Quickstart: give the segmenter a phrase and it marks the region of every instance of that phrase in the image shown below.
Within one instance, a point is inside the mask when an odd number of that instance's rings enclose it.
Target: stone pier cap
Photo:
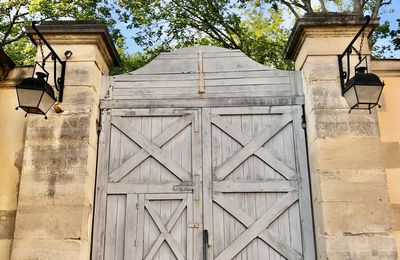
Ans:
[[[351,31],[358,31],[361,27],[366,21],[365,17],[352,13],[313,13],[311,14],[306,14],[301,18],[297,19],[285,48],[285,59],[291,60],[295,61],[296,60],[304,42],[307,29],[314,29],[320,31],[320,33],[331,31],[335,31],[337,27],[339,31],[343,31],[343,27],[347,27],[352,28]],[[367,39],[373,31],[379,24],[379,19],[371,19],[369,26],[366,29],[366,33]],[[339,48],[336,46],[337,49],[343,49],[343,52],[347,46],[343,46],[343,48]]]
[[[121,65],[120,57],[116,49],[113,41],[106,26],[96,21],[46,21],[37,26],[38,30],[42,33],[47,41],[52,45],[52,43],[59,44],[91,44],[96,43],[108,67],[119,66]],[[27,27],[26,30],[28,36],[36,46],[37,43],[37,36],[32,27]],[[58,54],[61,58],[60,54]]]

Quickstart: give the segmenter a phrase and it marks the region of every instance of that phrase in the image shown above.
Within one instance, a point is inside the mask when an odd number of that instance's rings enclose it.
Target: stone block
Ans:
[[[331,170],[320,170],[315,174],[318,174],[320,179],[321,201],[354,202],[389,202],[387,190],[386,176],[383,170],[343,170],[339,171]]]
[[[83,86],[79,87],[75,87],[66,86],[64,90],[64,97],[63,101],[60,105],[64,112],[61,114],[66,115],[70,114],[73,115],[78,115],[84,113],[94,114],[97,118],[98,112],[99,99],[97,95],[91,87]]]
[[[99,92],[101,84],[100,85],[102,75],[94,61],[88,61],[86,62],[67,62],[66,70],[65,85],[70,86],[79,86],[77,87],[86,86],[92,86],[95,91]]]
[[[363,235],[359,236],[326,236],[327,252],[327,259],[332,260],[396,260],[397,256],[395,240],[392,236],[378,235]]]
[[[61,173],[57,175],[37,175],[35,174],[25,175],[20,187],[21,191],[19,195],[19,207],[26,208],[32,207],[53,206],[77,206],[82,205],[92,207],[93,199],[94,181],[93,177],[85,174],[68,175],[67,177]]]
[[[394,239],[395,237],[397,249],[398,254],[398,258],[400,254],[399,251],[400,253],[400,231],[394,231],[396,232],[392,232],[391,235],[393,235]]]
[[[387,177],[388,189],[389,196],[390,202],[398,204],[400,204],[400,191],[399,187],[400,181],[400,168],[396,168],[394,169],[385,169],[386,177]]]
[[[16,210],[0,210],[0,240],[3,239],[11,239],[13,238],[15,223]]]
[[[14,238],[19,239],[64,239],[79,240],[83,239],[85,240],[90,239],[87,237],[88,231],[91,227],[89,225],[89,217],[91,217],[91,208],[84,206],[52,206],[48,207],[41,207],[19,208],[17,212],[17,217]]]
[[[383,169],[383,163],[381,155],[381,148],[380,150],[381,143],[379,138],[344,138],[340,139],[318,139],[309,142],[309,156],[311,171],[314,172],[321,169],[332,170],[342,170],[340,169],[354,170]]]
[[[96,130],[92,133],[91,121],[92,119],[89,114],[84,114],[80,115],[68,115],[49,117],[48,121],[40,117],[31,117],[27,128],[26,139],[26,145],[50,144],[49,145],[56,143],[74,143],[81,142],[88,143],[90,135],[92,134],[96,135]]]
[[[52,239],[15,239],[13,243],[13,247],[12,260],[62,260],[89,259],[89,252],[90,245],[87,240],[77,239],[58,239],[60,240]]]
[[[382,142],[381,148],[384,165],[385,168],[400,168],[400,143],[398,142]]]
[[[12,239],[0,239],[0,260],[9,260],[11,256]]]
[[[327,110],[323,109],[317,109],[307,114],[307,124],[310,125],[307,129],[308,138],[311,140],[318,138],[328,139],[326,138],[348,138],[352,137],[359,138],[369,138],[374,137],[379,138],[379,126],[376,117],[371,117],[370,113],[365,113],[365,111],[355,111],[349,114],[347,109],[331,109]]]
[[[393,210],[394,224],[394,230],[396,231],[400,231],[400,203],[393,203],[392,206]]]
[[[55,141],[55,143],[51,145],[43,145],[27,146],[25,149],[23,169],[22,175],[30,174],[34,174],[38,176],[42,176],[47,174],[52,175],[60,175],[66,182],[69,179],[73,179],[76,174],[88,173],[88,169],[90,154],[95,152],[93,147],[86,143],[64,143],[60,144]]]
[[[390,203],[372,203],[350,202],[322,202],[321,204],[323,211],[325,230],[326,235],[359,235],[389,232],[393,230],[393,221],[392,207]]]

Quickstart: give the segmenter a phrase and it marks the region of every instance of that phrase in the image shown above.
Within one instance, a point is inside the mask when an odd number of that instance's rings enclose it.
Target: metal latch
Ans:
[[[188,228],[199,228],[199,224],[195,223],[196,224],[188,224]]]
[[[185,192],[189,191],[193,191],[195,200],[199,200],[199,194],[200,176],[197,174],[196,173],[193,177],[193,182],[188,181],[182,182],[182,184],[173,186],[173,190],[179,191],[183,191]]]

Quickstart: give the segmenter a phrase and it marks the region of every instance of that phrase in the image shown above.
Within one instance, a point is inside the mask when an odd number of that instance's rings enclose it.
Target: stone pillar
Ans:
[[[294,60],[296,69],[302,72],[305,101],[305,114],[307,125],[308,144],[315,228],[318,259],[397,259],[395,240],[390,234],[393,227],[393,216],[388,197],[386,178],[382,155],[378,122],[375,110],[370,114],[366,111],[355,111],[348,113],[349,108],[345,100],[341,95],[337,55],[342,53],[366,20],[357,16],[340,14],[321,14],[302,18],[297,21],[286,49],[287,58]],[[367,30],[366,37],[378,22],[374,20]],[[369,54],[368,45],[364,39],[363,54]],[[359,46],[359,40],[354,46]]]
[[[95,184],[97,145],[97,129],[99,117],[99,102],[101,79],[102,75],[107,75],[110,67],[118,64],[119,58],[105,26],[99,24],[75,22],[53,22],[42,24],[39,29],[57,53],[63,60],[66,49],[74,53],[67,62],[64,95],[64,99],[60,106],[64,111],[60,113],[50,110],[46,121],[43,116],[33,115],[28,115],[24,152],[12,255],[11,259],[38,259],[61,260],[89,259],[90,253],[93,204],[93,196]],[[28,31],[29,36],[37,42],[37,37],[33,31]],[[37,59],[41,59],[39,47]],[[50,72],[52,67],[49,59],[48,63]]]
[[[0,260],[9,260],[11,252],[15,223],[15,218],[17,206],[18,189],[22,164],[24,141],[25,127],[26,119],[14,109],[18,104],[15,88],[16,84],[23,78],[28,77],[32,74],[32,68],[16,68],[11,70],[10,73],[2,73],[3,68],[0,67],[0,77],[8,75],[5,79],[0,79],[0,120],[1,124],[0,139]],[[4,62],[0,49],[0,64]]]

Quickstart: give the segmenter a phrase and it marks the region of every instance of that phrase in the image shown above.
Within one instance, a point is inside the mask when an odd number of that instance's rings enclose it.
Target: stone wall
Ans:
[[[14,69],[10,72],[5,80],[0,81],[0,120],[1,124],[0,139],[0,260],[9,260],[10,256],[14,232],[15,219],[17,204],[20,177],[22,165],[26,123],[23,112],[14,110],[18,103],[15,89],[15,85],[20,80],[31,75],[32,71],[32,67],[19,67]]]
[[[400,191],[399,187],[400,183],[400,119],[399,115],[400,107],[400,60],[372,60],[371,67],[374,73],[376,73],[385,83],[385,85],[381,101],[382,108],[378,110],[378,117],[384,157],[384,164],[388,187],[389,200],[392,204],[394,216],[394,225],[392,234],[395,236],[397,243],[397,251],[400,252]]]
[[[305,100],[305,113],[307,129],[310,169],[318,259],[352,259],[356,260],[373,259],[397,259],[396,244],[392,234],[395,223],[391,204],[389,200],[385,169],[384,145],[381,141],[376,110],[370,114],[366,111],[354,111],[348,114],[349,108],[345,100],[341,95],[337,55],[342,53],[364,23],[364,19],[352,15],[325,14],[301,18],[295,26],[290,43],[287,48],[287,57],[293,59],[297,70],[302,71]],[[369,54],[368,44],[364,44],[363,53]],[[367,35],[377,22],[373,21],[367,31]],[[359,39],[355,45],[359,46]]]
[[[71,50],[73,54],[67,63],[64,95],[64,99],[60,106],[64,112],[57,113],[52,109],[47,115],[47,121],[43,116],[29,115],[26,119],[26,129],[19,194],[11,259],[46,259],[50,260],[77,259],[89,259],[90,253],[92,223],[93,201],[95,182],[97,147],[97,133],[99,118],[99,102],[101,79],[102,75],[107,75],[109,68],[118,62],[114,46],[107,41],[107,33],[104,26],[96,24],[86,24],[70,22],[43,24],[39,29],[61,58],[66,50]],[[52,66],[51,62],[47,62],[49,72]],[[31,32],[31,37],[37,41],[36,35]],[[22,114],[16,115],[23,119]],[[37,59],[42,59],[38,54]]]

